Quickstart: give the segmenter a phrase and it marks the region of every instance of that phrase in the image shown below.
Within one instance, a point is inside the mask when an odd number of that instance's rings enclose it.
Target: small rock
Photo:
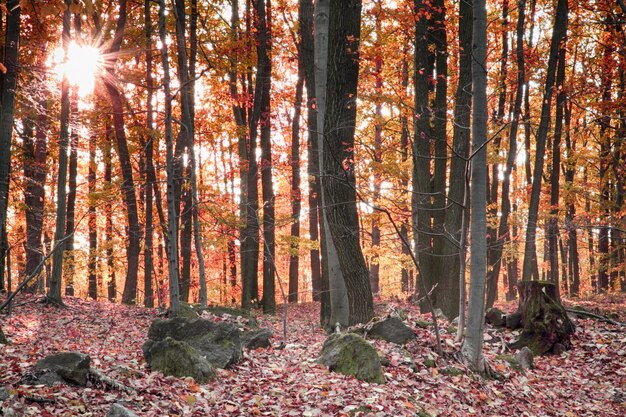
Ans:
[[[37,362],[35,366],[35,370],[43,373],[40,378],[41,384],[50,385],[60,380],[55,375],[59,377],[64,381],[73,384],[81,386],[85,386],[87,382],[87,375],[90,369],[90,356],[77,352],[64,352],[49,356]]]
[[[353,376],[362,381],[384,384],[385,380],[381,365],[379,356],[375,348],[361,337],[353,333],[348,333],[344,334],[333,334],[325,341],[321,352],[317,362],[326,366],[332,371]]]
[[[244,331],[241,336],[241,341],[244,347],[248,349],[266,348],[271,347],[271,339],[273,335],[271,330],[267,329],[260,329],[256,330]]]
[[[0,386],[0,401],[4,401],[8,399],[11,395],[8,388],[4,386]]]
[[[368,333],[371,338],[384,340],[401,345],[415,339],[415,335],[411,329],[407,326],[397,317],[389,317],[372,325],[371,329]]]
[[[515,358],[519,364],[523,369],[534,369],[534,356],[531,350],[527,347],[523,347],[523,348],[517,351],[515,355]]]
[[[486,322],[496,327],[501,327],[505,325],[505,322],[504,313],[500,310],[496,308],[490,308],[486,313],[485,318]]]
[[[132,411],[122,405],[118,403],[114,403],[109,410],[106,416],[107,417],[137,417],[137,415]]]
[[[521,322],[522,316],[520,312],[513,312],[515,313],[507,314],[505,317],[506,324],[506,328],[513,330],[520,328],[521,328]]]

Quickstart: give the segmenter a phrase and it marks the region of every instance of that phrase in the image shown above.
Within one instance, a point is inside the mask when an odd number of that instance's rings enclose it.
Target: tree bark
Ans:
[[[66,206],[67,202],[66,197],[67,170],[68,160],[67,150],[69,139],[70,95],[70,87],[67,75],[64,75],[61,87],[61,104],[59,150],[59,167],[57,175],[57,192],[56,225],[55,230],[54,245],[57,249],[52,258],[53,267],[48,294],[48,298],[54,303],[61,304],[62,300],[61,290],[62,286],[64,247],[63,239],[65,238]],[[67,58],[67,50],[70,40],[70,21],[71,15],[69,9],[70,0],[65,0],[67,7],[63,15],[63,24],[62,41],[64,50]]]
[[[322,184],[326,206],[325,210],[329,228],[337,253],[347,292],[349,308],[349,324],[366,323],[373,317],[373,303],[368,270],[361,250],[358,231],[359,227],[356,200],[354,166],[354,137],[356,118],[356,104],[359,63],[359,47],[361,12],[361,0],[352,0],[341,5],[332,1],[329,8],[328,58],[328,77],[326,87],[326,112],[324,125],[323,176]]]
[[[325,152],[330,152],[327,147],[327,139],[325,128],[327,108],[326,103],[327,94],[329,49],[329,30],[330,18],[329,14],[330,2],[326,0],[318,0],[315,5],[315,34],[315,82],[317,117],[317,142],[320,167],[319,175],[320,191],[320,236],[322,259],[322,286],[321,325],[323,326],[339,324],[346,327],[349,323],[349,308],[347,291],[334,242],[330,232],[328,221],[328,201],[324,184],[327,175],[324,163]]]
[[[0,236],[6,236],[6,227],[9,197],[9,191],[11,160],[11,144],[13,132],[15,94],[17,85],[18,67],[18,58],[20,34],[20,9],[18,0],[7,0],[6,5],[8,12],[6,20],[6,31],[3,63],[6,68],[0,90],[0,101],[1,105],[0,114]],[[0,238],[0,278],[0,282],[4,282],[4,269],[7,246],[6,239]]]
[[[487,137],[487,72],[486,60],[487,50],[487,17],[485,0],[473,0],[473,43],[472,80],[473,102],[472,131],[472,144],[473,156],[471,162],[471,189],[472,193],[471,206],[471,260],[468,317],[466,337],[462,347],[462,353],[470,369],[482,373],[486,373],[488,369],[482,353],[485,299],[485,279],[487,270],[486,259],[487,254],[486,239],[487,227],[486,223],[487,197],[486,181],[487,173],[486,145]]]
[[[170,75],[169,60],[167,48],[163,47],[161,50],[161,59],[163,67],[163,84],[165,99],[165,132],[166,154],[167,184],[168,228],[168,237],[167,246],[168,260],[170,316],[175,317],[179,315],[180,311],[178,240],[178,226],[175,193],[175,172],[174,149],[172,127],[172,107],[171,103],[172,99],[170,87]],[[159,0],[159,35],[162,45],[166,45],[167,36],[166,31],[165,0]]]
[[[544,94],[542,102],[540,122],[536,142],[535,163],[533,171],[533,180],[528,212],[522,276],[522,280],[530,280],[537,263],[536,240],[537,221],[544,164],[545,147],[551,116],[551,108],[552,98],[555,86],[555,78],[560,48],[564,46],[567,31],[568,9],[567,0],[559,0],[557,5],[546,75]]]

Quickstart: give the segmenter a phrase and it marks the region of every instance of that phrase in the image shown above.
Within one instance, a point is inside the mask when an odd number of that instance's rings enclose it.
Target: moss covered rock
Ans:
[[[161,371],[165,376],[186,377],[192,377],[199,383],[204,383],[215,378],[215,372],[213,366],[203,356],[200,352],[185,342],[176,340],[170,337],[166,337],[163,341],[154,342],[145,357],[149,367],[153,371]]]
[[[195,309],[193,305],[184,302],[180,302],[180,309],[179,316],[190,320],[197,319],[199,315],[198,316],[198,311]]]
[[[178,341],[184,341],[197,350],[214,366],[221,368],[226,368],[240,361],[243,355],[240,337],[241,332],[235,325],[225,322],[216,323],[208,320],[198,319],[192,320],[179,317],[167,320],[157,319],[152,322],[148,332],[149,340],[143,345],[144,356],[149,352],[155,342],[161,341],[169,337]]]
[[[345,334],[333,334],[324,343],[318,362],[328,367],[332,371],[353,376],[360,380],[376,383],[383,384],[385,380],[379,357],[375,348],[361,337],[352,333]]]

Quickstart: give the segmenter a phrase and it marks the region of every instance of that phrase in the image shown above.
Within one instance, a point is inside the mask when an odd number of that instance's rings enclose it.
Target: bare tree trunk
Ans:
[[[18,59],[20,32],[20,9],[18,0],[7,0],[6,5],[7,14],[6,23],[6,31],[3,63],[6,69],[0,90],[0,212],[0,236],[6,236],[6,227],[8,207],[11,159],[11,144],[13,131],[15,94],[17,85]],[[4,282],[4,269],[7,246],[6,239],[0,238],[0,282]]]
[[[329,228],[327,211],[328,207],[325,187],[326,171],[324,164],[324,157],[327,147],[327,139],[325,135],[325,126],[327,109],[326,105],[328,72],[329,38],[329,12],[330,2],[326,0],[317,0],[315,7],[315,82],[317,117],[317,127],[318,137],[317,141],[320,166],[319,177],[321,190],[320,197],[321,201],[320,212],[320,235],[322,259],[322,289],[321,324],[333,326],[338,323],[345,327],[349,322],[349,311],[347,291],[335,246]],[[328,289],[329,298],[324,297]],[[324,321],[328,316],[328,324]]]
[[[152,283],[154,270],[153,251],[153,235],[154,231],[153,222],[153,205],[154,185],[152,175],[154,168],[153,158],[154,154],[154,139],[155,135],[154,126],[154,111],[152,102],[154,97],[153,56],[153,46],[152,37],[154,31],[152,25],[151,4],[151,0],[145,0],[144,5],[144,27],[146,46],[146,111],[147,109],[146,121],[147,139],[145,148],[146,162],[146,171],[144,191],[145,195],[145,230],[144,253],[144,306],[150,308],[154,307],[154,292]]]
[[[61,245],[53,255],[53,267],[48,294],[48,298],[54,303],[61,304],[62,300],[61,292],[62,284],[64,248],[63,240],[65,236],[66,208],[66,190],[68,162],[67,150],[69,139],[70,95],[69,79],[64,75],[61,88],[61,125],[59,143],[59,169],[57,175],[57,199],[56,222],[54,242],[54,247]],[[70,40],[70,21],[71,15],[68,6],[63,15],[63,25],[62,40],[63,46],[66,56]],[[69,6],[71,0],[66,0],[65,4]]]
[[[323,167],[324,174],[322,182],[325,213],[330,233],[337,252],[342,274],[346,287],[349,306],[349,324],[366,323],[373,317],[373,302],[368,271],[361,249],[359,239],[359,227],[356,200],[354,164],[354,137],[356,118],[356,104],[359,63],[358,49],[360,36],[361,0],[352,0],[345,4],[331,3],[329,9],[328,54],[328,76],[326,86],[326,110],[324,126]]]
[[[567,0],[559,0],[557,5],[546,75],[544,97],[542,101],[541,117],[536,142],[535,164],[533,172],[533,181],[528,212],[522,276],[522,280],[530,280],[537,263],[536,240],[537,221],[544,164],[545,147],[551,116],[551,108],[552,98],[555,86],[555,78],[560,48],[564,45],[567,32],[568,9]]]
[[[487,191],[486,187],[487,167],[486,151],[485,144],[487,140],[487,68],[486,64],[487,46],[486,30],[487,26],[487,17],[485,0],[473,0],[473,35],[472,88],[473,96],[472,141],[473,157],[471,161],[471,170],[472,174],[471,185],[472,194],[471,203],[471,261],[468,318],[466,337],[462,347],[462,353],[470,369],[482,373],[487,373],[488,369],[482,353],[485,298],[486,257],[487,255],[486,238],[487,227],[486,222],[486,213]]]
[[[170,73],[168,53],[167,48],[163,47],[161,50],[161,57],[163,68],[163,84],[165,99],[165,134],[166,152],[167,186],[168,226],[168,259],[170,316],[176,317],[180,312],[179,283],[178,246],[178,224],[176,216],[177,211],[175,205],[175,171],[174,150],[172,128],[172,107],[171,103],[172,99],[170,88]],[[166,45],[167,37],[165,23],[165,0],[159,0],[159,34],[162,45]]]
[[[317,116],[315,82],[314,48],[313,25],[314,8],[312,0],[299,0],[299,35],[301,40],[300,51],[302,58],[304,69],[305,84],[307,96],[307,148],[308,160],[307,169],[309,180],[309,233],[311,241],[319,246],[313,246],[310,253],[311,276],[313,296],[313,301],[320,301],[322,296],[322,273],[320,257],[320,214],[319,209],[321,198],[321,193],[319,173],[319,157],[317,139]]]
[[[298,65],[299,67],[294,104],[294,114],[292,122],[291,168],[291,173],[292,177],[291,188],[292,216],[290,250],[288,298],[290,302],[297,302],[298,300],[299,252],[301,202],[302,198],[300,188],[300,129],[301,107],[303,97],[304,81],[304,63],[301,50],[303,48],[301,39],[298,46]]]
[[[94,196],[96,192],[97,170],[96,154],[97,142],[97,138],[95,134],[91,134],[89,140],[89,156],[88,179],[89,204],[88,209],[89,250],[88,265],[88,294],[91,299],[97,300],[98,296],[98,283],[97,252],[98,241],[97,238],[97,219],[96,202]]]

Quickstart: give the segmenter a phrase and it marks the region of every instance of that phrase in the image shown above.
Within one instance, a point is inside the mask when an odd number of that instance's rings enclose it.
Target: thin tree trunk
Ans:
[[[153,58],[153,44],[152,39],[153,33],[151,9],[151,0],[145,0],[144,5],[144,28],[146,40],[146,109],[147,113],[146,118],[146,122],[147,138],[145,150],[146,160],[146,182],[144,187],[145,197],[145,230],[144,253],[144,306],[150,308],[154,307],[154,292],[152,284],[153,280],[154,265],[153,256],[153,206],[154,184],[151,175],[154,169],[153,157],[154,155],[154,111],[152,102],[154,97]]]
[[[546,76],[544,96],[542,102],[541,116],[536,143],[535,164],[533,172],[533,180],[528,213],[522,277],[523,280],[530,280],[533,270],[537,264],[536,237],[538,213],[544,164],[545,147],[551,116],[551,108],[552,98],[555,87],[555,80],[559,51],[565,41],[567,32],[568,9],[567,0],[559,0],[557,6]]]
[[[165,132],[166,154],[167,184],[168,228],[168,261],[170,316],[175,317],[180,313],[179,281],[178,248],[178,224],[176,216],[177,211],[175,205],[175,170],[174,151],[172,127],[172,97],[170,87],[170,75],[169,60],[167,48],[161,48],[161,59],[163,67],[163,84],[165,99]],[[159,0],[159,35],[162,45],[166,45],[167,36],[165,22],[165,0]]]
[[[473,35],[472,88],[473,96],[472,141],[473,157],[471,163],[471,189],[472,193],[471,204],[471,259],[468,319],[466,337],[462,347],[462,353],[470,368],[481,373],[486,373],[488,369],[482,353],[485,298],[485,279],[487,270],[486,259],[487,254],[486,239],[487,227],[486,223],[487,197],[486,181],[487,173],[486,143],[487,139],[487,68],[486,64],[487,46],[487,17],[485,0],[473,0]]]
[[[70,87],[67,75],[64,75],[61,88],[61,115],[60,119],[61,123],[59,143],[59,169],[57,175],[57,197],[56,222],[54,242],[54,247],[60,245],[52,257],[53,266],[48,297],[53,303],[62,304],[62,299],[61,292],[62,284],[64,249],[63,239],[65,238],[66,206],[67,202],[66,195],[67,171],[68,159],[67,150],[69,139],[70,95]],[[62,40],[63,46],[66,56],[70,40],[70,21],[71,15],[69,9],[70,0],[66,0],[65,3],[68,7],[63,14],[63,25]]]
[[[304,62],[301,51],[302,45],[301,39],[298,45],[298,65],[299,67],[294,104],[294,114],[292,122],[292,133],[291,137],[292,141],[291,152],[291,174],[292,178],[291,187],[292,216],[290,250],[288,300],[292,303],[297,302],[298,300],[299,252],[301,202],[302,198],[300,188],[301,184],[300,175],[300,129],[301,107],[303,97],[304,81]]]
[[[108,300],[114,302],[117,296],[116,274],[115,263],[113,252],[113,207],[110,197],[104,207],[106,219],[105,230],[106,252],[107,267],[108,269],[107,296]],[[104,155],[105,172],[104,173],[105,189],[110,192],[113,186],[112,181],[112,151],[113,134],[110,125],[110,121],[107,119],[105,128],[106,136]]]
[[[14,105],[17,82],[19,42],[20,38],[20,13],[19,0],[7,0],[6,5],[7,14],[6,21],[6,31],[3,63],[6,69],[4,73],[0,90],[0,212],[0,236],[6,236],[6,227],[9,197],[9,190],[11,159],[11,146],[14,118]],[[0,238],[0,282],[4,282],[4,270],[7,247],[6,239]]]
[[[258,121],[260,132],[261,162],[261,176],[263,207],[263,293],[262,304],[264,313],[274,314],[276,308],[275,295],[275,277],[276,273],[275,254],[275,198],[273,188],[272,172],[271,127],[271,106],[270,99],[272,70],[271,61],[271,46],[272,42],[271,25],[271,0],[255,0],[256,26],[258,40],[257,47],[258,64],[255,91],[255,111],[260,113],[253,115],[254,122]],[[256,100],[258,96],[258,108]]]
[[[65,275],[66,290],[73,292],[75,271],[74,242],[75,214],[77,189],[78,157],[78,113],[78,101],[77,86],[71,87],[70,102],[70,150],[68,176],[67,211],[65,236],[69,236],[66,241],[64,247],[66,267],[66,277]]]
[[[312,0],[299,0],[299,24],[298,28],[301,41],[300,50],[302,57],[307,97],[307,151],[308,157],[307,170],[309,181],[309,235],[313,244],[310,254],[311,276],[313,296],[313,301],[321,301],[322,293],[322,274],[320,258],[320,209],[321,193],[319,173],[319,157],[317,139],[317,115],[315,81],[313,22],[314,8]]]
[[[91,299],[97,300],[98,296],[98,285],[97,254],[98,245],[97,236],[97,217],[95,193],[96,193],[97,169],[96,155],[97,141],[96,134],[91,134],[89,140],[89,156],[88,179],[89,204],[88,209],[88,224],[89,244],[88,267],[88,294]]]

